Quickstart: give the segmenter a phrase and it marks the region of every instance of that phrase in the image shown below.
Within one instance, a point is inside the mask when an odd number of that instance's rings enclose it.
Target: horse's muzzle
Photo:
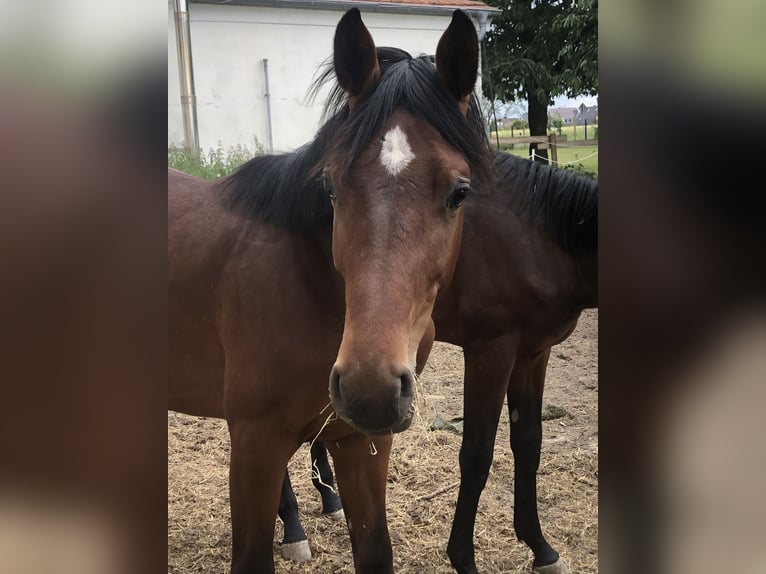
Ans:
[[[346,364],[336,363],[331,372],[329,388],[332,405],[337,415],[359,431],[368,435],[395,433],[406,430],[411,424],[414,411],[414,375],[408,367],[399,365],[382,368],[372,368],[354,361]]]

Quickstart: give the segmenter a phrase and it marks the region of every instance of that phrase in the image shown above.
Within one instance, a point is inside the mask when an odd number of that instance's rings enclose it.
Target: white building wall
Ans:
[[[172,4],[172,0],[168,1],[168,58],[167,62],[168,78],[168,145],[174,144],[179,147],[183,146],[184,139],[183,126],[180,97],[180,84],[178,58],[176,43],[176,34],[173,9]]]
[[[190,4],[192,54],[197,102],[200,145],[205,151],[222,145],[225,149],[240,144],[253,151],[255,139],[268,151],[267,119],[263,59],[268,59],[269,81],[274,152],[289,151],[311,140],[318,128],[324,99],[323,92],[313,104],[307,101],[306,94],[316,71],[331,54],[334,31],[343,11]],[[432,16],[366,13],[362,11],[363,19],[377,45],[395,46],[406,50],[414,56],[434,53],[440,36],[449,24],[450,16]],[[168,144],[183,145],[183,132],[173,10],[168,3]]]

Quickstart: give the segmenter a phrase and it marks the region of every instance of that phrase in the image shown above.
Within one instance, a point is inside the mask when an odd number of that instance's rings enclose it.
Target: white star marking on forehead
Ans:
[[[411,149],[404,131],[397,125],[386,133],[383,142],[380,154],[380,159],[381,163],[386,169],[388,173],[395,176],[404,170],[415,157]]]

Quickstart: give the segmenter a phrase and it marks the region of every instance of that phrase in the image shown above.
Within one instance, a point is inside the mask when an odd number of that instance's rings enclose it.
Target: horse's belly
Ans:
[[[182,282],[176,275],[170,283],[168,305],[168,408],[193,415],[223,417],[223,375],[225,362],[224,353],[216,324],[214,290],[204,288],[211,283],[205,276],[184,277]]]
[[[176,353],[171,352],[170,361],[168,365],[168,409],[192,415],[223,418],[223,362],[218,360],[207,353],[195,355],[177,349]]]

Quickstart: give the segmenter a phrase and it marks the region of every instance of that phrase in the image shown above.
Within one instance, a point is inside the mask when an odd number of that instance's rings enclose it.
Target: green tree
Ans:
[[[527,129],[529,126],[527,121],[521,119],[517,119],[512,122],[511,128],[517,130],[522,129]]]
[[[555,95],[574,97],[581,95],[594,95],[598,92],[597,0],[486,0],[490,4],[503,10],[494,18],[491,29],[485,38],[484,65],[484,77],[490,79],[482,84],[488,97],[508,101],[527,99],[530,135],[543,136],[547,135],[548,117],[547,110]],[[547,157],[547,150],[537,150],[537,144],[529,144],[529,154],[534,149],[537,156]]]
[[[557,116],[553,117],[549,118],[550,127],[558,129],[557,130],[559,135],[563,135],[562,134],[563,121],[561,117]]]

